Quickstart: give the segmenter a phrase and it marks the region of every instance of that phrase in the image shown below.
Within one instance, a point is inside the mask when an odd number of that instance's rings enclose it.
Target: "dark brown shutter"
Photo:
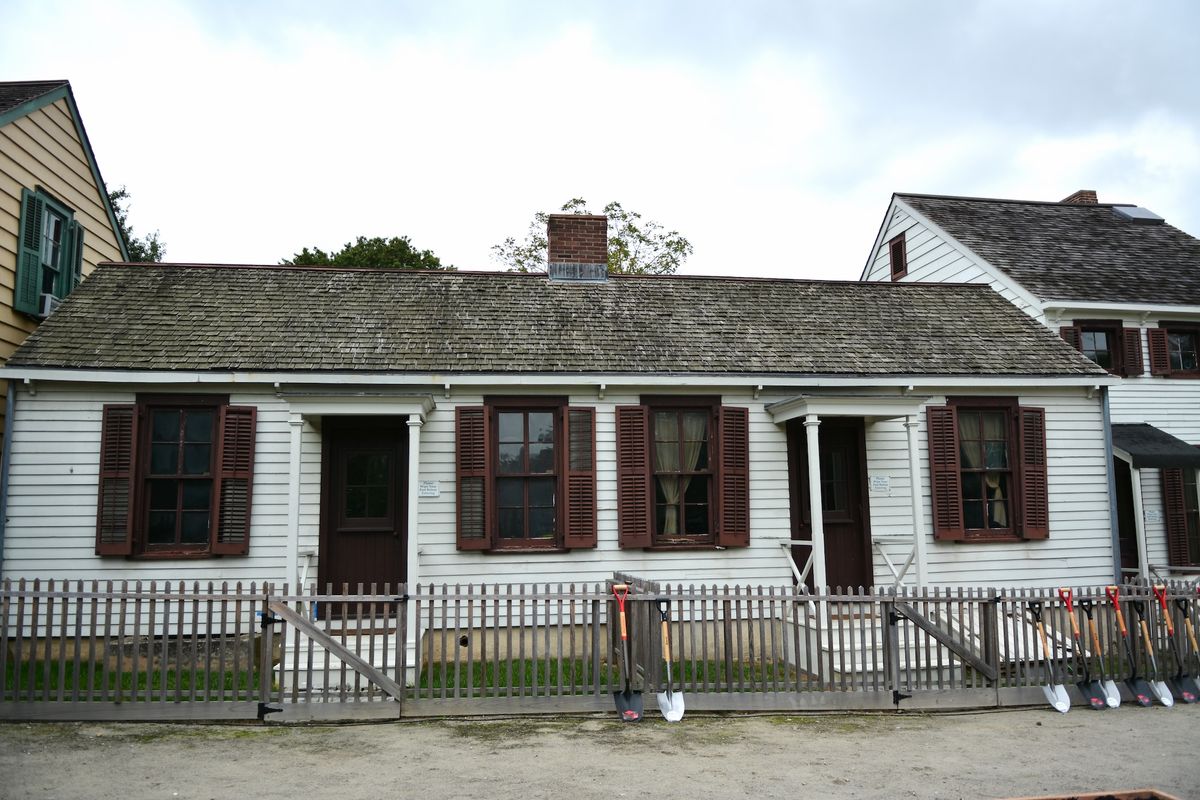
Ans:
[[[488,507],[488,488],[489,482],[487,434],[488,427],[486,410],[483,406],[471,407],[457,407],[456,413],[457,509],[458,513],[457,544],[459,550],[481,550],[489,548],[491,544]]]
[[[595,412],[593,408],[568,408],[565,414],[567,427],[566,438],[567,445],[565,479],[565,528],[563,545],[568,548],[582,548],[595,547],[597,543],[597,521],[595,451]]]
[[[219,417],[216,477],[214,493],[218,501],[218,511],[212,535],[211,550],[214,555],[247,555],[249,548],[251,528],[250,522],[256,433],[256,408],[251,406],[222,406]]]
[[[1060,337],[1077,350],[1082,350],[1081,328],[1078,326],[1062,326],[1060,329]]]
[[[1151,328],[1147,330],[1149,349],[1150,371],[1152,375],[1167,375],[1170,371],[1170,364],[1168,352],[1167,328]]]
[[[1168,554],[1168,563],[1172,566],[1190,566],[1187,537],[1187,514],[1184,493],[1184,482],[1182,469],[1162,469],[1161,474],[1163,485],[1163,504]]]
[[[721,407],[719,422],[719,449],[720,523],[717,539],[719,545],[730,547],[745,547],[750,545],[749,491],[748,479],[749,469],[749,445],[748,410],[744,408]]]
[[[1121,332],[1122,374],[1127,377],[1140,377],[1144,372],[1144,365],[1141,332],[1141,328],[1123,328]]]
[[[648,409],[644,406],[618,406],[616,410],[617,465],[618,489],[617,496],[619,545],[623,548],[636,548],[652,546],[653,541],[650,462],[649,454]]]
[[[1020,458],[1021,468],[1022,534],[1025,539],[1044,539],[1049,537],[1049,512],[1045,426],[1045,412],[1043,408],[1021,407],[1019,411],[1020,419]]]
[[[929,406],[927,410],[928,444],[930,463],[933,525],[935,539],[950,541],[964,539],[965,533],[962,512],[961,487],[957,417],[955,408],[951,406]]]
[[[130,555],[133,551],[134,492],[136,467],[137,420],[136,407],[131,405],[107,405],[103,407],[99,473],[96,545],[96,555]]]

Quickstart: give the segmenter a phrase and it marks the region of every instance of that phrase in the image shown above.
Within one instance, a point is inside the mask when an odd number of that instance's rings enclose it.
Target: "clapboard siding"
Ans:
[[[250,556],[150,562],[93,555],[101,411],[103,403],[133,402],[135,394],[98,386],[71,388],[42,384],[35,395],[20,391],[13,431],[13,457],[4,573],[5,577],[220,580],[295,582],[299,575],[287,575],[291,429],[287,401],[266,390],[212,386],[213,392],[229,392],[233,403],[257,405],[259,411]],[[570,403],[596,408],[598,547],[565,553],[493,554],[457,551],[455,541],[454,408],[482,403],[484,394],[505,394],[505,386],[440,399],[421,429],[420,480],[437,482],[440,495],[419,499],[420,582],[517,582],[600,581],[619,569],[666,581],[789,584],[791,572],[781,543],[791,538],[786,431],[770,419],[764,407],[795,393],[724,393],[723,403],[750,409],[751,547],[724,550],[653,552],[619,550],[616,522],[615,406],[638,403],[637,394],[571,394]],[[1005,545],[950,545],[928,541],[929,582],[946,585],[1049,585],[1066,580],[1091,582],[1107,580],[1111,567],[1101,406],[1079,389],[1022,394],[1021,403],[1047,408],[1051,536],[1047,541]],[[867,427],[868,474],[890,478],[887,495],[869,495],[873,534],[881,536],[910,535],[912,527],[906,431],[900,421],[883,421]],[[298,550],[319,550],[321,437],[318,427],[306,423],[302,430]],[[924,415],[920,415],[920,486],[927,532],[931,530]],[[876,557],[876,582],[886,585],[892,580],[881,558]],[[888,545],[893,560],[903,560],[907,546]],[[310,557],[309,581],[316,581],[316,555]]]

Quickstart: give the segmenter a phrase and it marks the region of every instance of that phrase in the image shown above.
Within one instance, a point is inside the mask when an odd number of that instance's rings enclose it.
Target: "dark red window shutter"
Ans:
[[[251,406],[223,406],[220,411],[218,431],[220,438],[218,443],[214,494],[218,502],[218,512],[212,534],[211,548],[213,555],[247,555],[249,548],[251,528],[250,522],[256,433],[256,408]]]
[[[653,541],[650,460],[648,437],[649,418],[646,406],[618,406],[616,410],[617,467],[618,489],[617,496],[619,545],[623,548],[636,548],[652,546]]]
[[[1025,539],[1044,539],[1049,537],[1049,512],[1045,423],[1045,412],[1043,408],[1021,407],[1019,411],[1020,419],[1020,446],[1022,513],[1022,534]]]
[[[96,555],[131,555],[133,550],[133,533],[137,429],[136,406],[131,405],[104,405],[103,410],[100,455],[96,542]]]
[[[1150,371],[1152,375],[1164,375],[1170,373],[1170,364],[1168,352],[1167,328],[1151,328],[1147,330],[1149,349]]]
[[[1122,374],[1127,377],[1138,377],[1144,373],[1144,365],[1141,332],[1141,328],[1123,328],[1121,332]]]
[[[907,275],[907,266],[906,243],[905,234],[901,233],[890,241],[889,246],[890,267],[892,280],[896,280]]]
[[[1182,469],[1162,469],[1161,474],[1163,485],[1163,502],[1168,554],[1168,563],[1173,566],[1190,566],[1187,537],[1187,514],[1184,493],[1184,482]]]
[[[597,543],[597,520],[595,449],[595,412],[593,408],[568,408],[565,414],[566,420],[565,523],[563,545],[568,548],[582,548],[595,547]]]
[[[929,406],[927,410],[928,444],[930,463],[934,539],[949,541],[962,540],[965,535],[962,511],[961,486],[957,417],[955,408],[951,406]]]
[[[1060,337],[1077,350],[1082,350],[1081,328],[1078,326],[1062,326],[1060,329]]]
[[[479,407],[457,407],[456,413],[457,521],[457,547],[461,550],[482,550],[491,547],[488,500],[489,496],[488,424],[486,408]]]
[[[721,407],[719,422],[719,449],[720,523],[717,539],[719,545],[730,547],[745,547],[750,545],[749,493],[749,437],[748,408]]]

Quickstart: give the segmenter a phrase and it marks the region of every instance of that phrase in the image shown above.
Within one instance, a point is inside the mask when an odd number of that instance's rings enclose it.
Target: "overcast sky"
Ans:
[[[1143,205],[1200,237],[1200,2],[1147,0],[707,2],[282,2],[69,2],[5,0],[0,40],[0,74],[6,80],[69,78],[104,178],[131,191],[134,233],[159,229],[171,261],[275,263],[307,245],[335,249],[355,236],[405,236],[462,269],[495,268],[489,246],[526,230],[533,213],[581,195],[596,209],[612,199],[686,235],[696,248],[683,273],[857,279],[893,191],[1058,200],[1080,188],[1097,189],[1101,200]]]

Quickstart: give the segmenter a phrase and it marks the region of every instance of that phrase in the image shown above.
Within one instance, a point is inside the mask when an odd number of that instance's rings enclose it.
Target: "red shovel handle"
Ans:
[[[1058,588],[1058,594],[1065,604],[1068,612],[1073,614],[1072,590],[1068,588]]]
[[[1173,636],[1174,634],[1172,616],[1167,601],[1167,594],[1166,587],[1162,585],[1157,585],[1152,588],[1155,596],[1158,600],[1163,613],[1168,635]]]
[[[625,611],[625,601],[629,594],[629,586],[626,584],[618,584],[613,586],[613,593],[617,601],[619,608],[620,628],[622,641],[627,640],[627,631]]]
[[[1119,628],[1122,636],[1128,636],[1128,630],[1121,610],[1119,594],[1119,587],[1112,585],[1106,587],[1106,594],[1114,608]]]

